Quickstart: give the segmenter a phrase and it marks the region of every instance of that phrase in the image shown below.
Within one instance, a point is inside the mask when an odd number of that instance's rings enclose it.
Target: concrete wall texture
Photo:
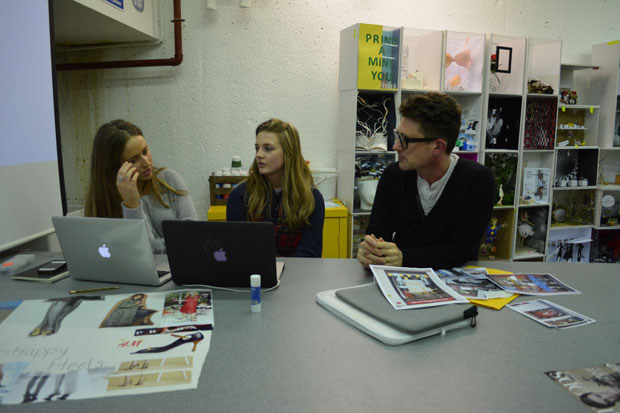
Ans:
[[[182,3],[184,62],[176,67],[57,72],[62,144],[68,204],[75,207],[83,205],[88,177],[92,141],[97,128],[103,123],[119,117],[131,121],[142,129],[152,151],[155,165],[173,168],[181,174],[189,187],[200,218],[205,219],[209,203],[208,178],[212,171],[230,165],[232,155],[240,155],[245,169],[251,164],[254,151],[254,128],[272,116],[294,123],[300,131],[304,155],[314,168],[336,168],[339,30],[359,22],[383,25],[554,39],[563,39],[562,63],[589,64],[592,45],[620,39],[620,25],[616,22],[620,12],[620,0],[440,0],[430,1],[394,0],[252,0],[252,8],[240,8],[238,0],[218,0],[218,10],[207,10],[206,1],[186,0]],[[163,42],[157,45],[58,53],[57,62],[129,59],[170,58],[174,53],[171,0],[164,0],[162,11]]]

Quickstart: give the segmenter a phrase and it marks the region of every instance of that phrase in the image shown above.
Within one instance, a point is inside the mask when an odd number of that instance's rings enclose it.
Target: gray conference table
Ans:
[[[371,282],[370,274],[354,260],[287,258],[281,286],[276,290],[263,293],[262,313],[250,313],[249,293],[214,291],[214,310],[215,322],[210,349],[196,390],[1,407],[0,410],[61,412],[70,411],[106,412],[137,411],[250,411],[273,412],[326,411],[395,411],[558,412],[587,411],[577,400],[544,375],[545,371],[597,366],[607,362],[620,362],[620,314],[617,309],[620,287],[619,266],[607,264],[563,264],[488,262],[481,265],[516,272],[549,272],[583,293],[575,296],[556,296],[550,300],[598,320],[595,324],[563,330],[549,329],[507,308],[497,311],[481,308],[477,328],[466,328],[397,347],[386,346],[338,319],[315,302],[317,292]],[[0,278],[0,300],[46,298],[65,294],[71,289],[89,288],[101,284],[66,279],[49,286]],[[148,291],[153,288],[126,285],[113,294]],[[171,282],[158,290],[181,288]]]

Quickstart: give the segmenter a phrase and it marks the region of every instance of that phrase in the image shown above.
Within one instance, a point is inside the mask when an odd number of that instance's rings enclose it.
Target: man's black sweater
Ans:
[[[464,159],[459,159],[440,197],[427,216],[424,215],[417,188],[417,171],[401,171],[397,162],[386,168],[379,182],[368,227],[366,233],[380,237],[389,242],[395,242],[403,254],[403,266],[412,267],[450,268],[460,266],[471,259],[476,261],[482,236],[488,226],[492,212],[495,198],[494,178],[490,169],[478,163]]]

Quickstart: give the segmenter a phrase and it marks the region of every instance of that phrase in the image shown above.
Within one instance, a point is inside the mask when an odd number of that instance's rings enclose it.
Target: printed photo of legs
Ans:
[[[103,300],[103,296],[77,296],[73,297],[68,297],[56,298],[47,300],[51,303],[40,324],[33,329],[28,335],[32,337],[39,336],[46,336],[54,334],[60,329],[61,324],[65,317],[75,310],[80,305],[83,300]]]
[[[71,394],[75,392],[78,386],[78,375],[79,371],[75,370],[66,373],[60,374],[55,375],[55,379],[54,390],[44,399],[47,401],[52,401],[55,397],[57,401],[58,400],[67,400]]]
[[[10,390],[6,395],[2,394],[2,403],[8,404],[29,403],[44,403],[76,399],[99,397],[104,396],[107,383],[105,379],[113,370],[111,367],[86,370],[70,370],[63,373],[53,373],[40,371],[20,374]]]

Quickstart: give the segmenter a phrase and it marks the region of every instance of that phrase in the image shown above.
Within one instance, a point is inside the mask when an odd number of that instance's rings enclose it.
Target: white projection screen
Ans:
[[[0,70],[0,252],[53,232],[51,216],[62,215],[67,211],[62,180],[62,169],[56,108],[54,59],[49,0],[0,1],[0,50],[2,57]]]

